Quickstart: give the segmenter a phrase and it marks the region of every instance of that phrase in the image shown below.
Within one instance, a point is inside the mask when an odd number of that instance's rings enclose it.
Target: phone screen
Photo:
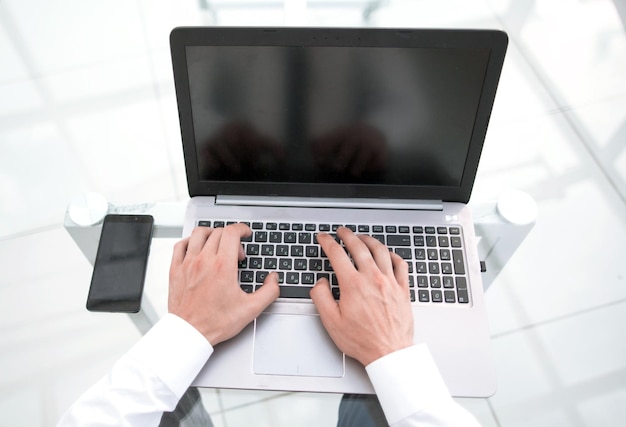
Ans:
[[[104,220],[93,272],[87,303],[87,309],[91,311],[120,312],[138,312],[140,308],[154,220],[151,215],[107,215]]]

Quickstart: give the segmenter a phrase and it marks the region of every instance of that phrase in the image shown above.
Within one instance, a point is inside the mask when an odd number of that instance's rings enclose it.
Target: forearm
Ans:
[[[390,354],[369,364],[366,369],[374,387],[386,417],[390,425],[395,427],[424,426],[480,426],[474,417],[452,399],[443,381],[426,345],[420,344]]]
[[[125,355],[116,363],[110,372],[77,400],[59,422],[59,426],[87,425],[94,426],[135,426],[157,425],[163,412],[172,411],[193,380],[213,351],[207,340],[190,325],[176,316],[167,315],[160,321]]]

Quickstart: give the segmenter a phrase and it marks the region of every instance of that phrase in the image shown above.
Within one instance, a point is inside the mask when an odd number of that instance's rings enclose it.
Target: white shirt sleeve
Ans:
[[[457,426],[480,426],[473,416],[453,400],[426,345],[419,344],[387,355],[369,364],[366,370],[375,390],[389,424],[394,427]]]
[[[193,326],[175,315],[167,314],[126,354],[115,364],[110,372],[80,397],[64,415],[57,426],[143,426],[158,425],[163,412],[174,410],[178,402],[213,352],[213,347]]]

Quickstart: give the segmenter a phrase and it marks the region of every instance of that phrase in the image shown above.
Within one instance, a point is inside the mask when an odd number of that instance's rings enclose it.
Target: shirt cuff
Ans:
[[[213,347],[204,336],[185,320],[173,314],[167,314],[157,322],[139,342],[129,351],[128,356],[144,365],[156,375],[180,398],[188,388],[213,352]]]
[[[389,354],[369,364],[366,370],[375,390],[389,424],[393,424],[419,412],[430,412],[443,405],[449,404],[452,399],[446,386],[428,349],[425,344],[418,344]]]

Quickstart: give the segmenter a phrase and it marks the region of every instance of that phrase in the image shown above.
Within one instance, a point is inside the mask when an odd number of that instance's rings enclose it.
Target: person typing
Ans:
[[[65,413],[58,425],[143,426],[164,424],[188,390],[194,379],[210,358],[215,346],[233,337],[263,312],[279,295],[278,273],[269,274],[260,288],[252,293],[243,292],[238,282],[237,263],[245,257],[240,241],[253,232],[246,224],[239,223],[220,228],[197,227],[190,236],[175,244],[169,275],[168,313],[126,354],[115,364],[107,375],[85,392]],[[358,234],[344,227],[337,229],[337,237],[343,242],[343,246],[328,234],[319,233],[316,239],[331,263],[339,284],[341,299],[335,300],[327,279],[321,278],[310,292],[311,298],[330,337],[341,351],[363,364],[375,390],[378,400],[365,398],[366,405],[380,406],[388,424],[394,426],[478,426],[474,417],[452,399],[425,344],[413,342],[413,323],[406,262],[373,237]],[[341,402],[338,425],[361,425],[363,419],[350,411],[360,406],[352,404],[349,397]],[[212,425],[209,418],[198,416],[196,424]],[[386,421],[370,419],[372,425]]]

